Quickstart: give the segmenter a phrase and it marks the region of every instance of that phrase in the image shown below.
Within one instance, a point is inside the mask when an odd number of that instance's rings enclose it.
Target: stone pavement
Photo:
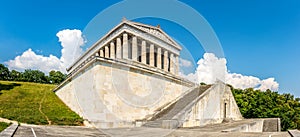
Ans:
[[[292,137],[288,132],[223,132],[227,129],[239,126],[253,121],[253,119],[246,119],[244,120],[234,122],[209,125],[203,127],[187,128],[172,129],[152,128],[147,127],[127,128],[100,129],[85,127],[63,126],[47,126],[35,125],[21,124],[17,129],[13,137],[78,137],[78,136],[82,137],[86,136],[91,137],[106,137],[110,136],[115,137],[124,137],[128,136],[133,137],[164,137],[162,136],[171,137],[218,137],[222,136],[233,137]],[[291,132],[300,132],[295,130],[296,131],[288,131]]]
[[[300,137],[300,131],[298,130],[289,130],[288,133],[293,137]]]
[[[20,125],[17,130],[13,137],[82,137],[86,136],[91,137],[110,137],[108,136],[117,137],[124,137],[128,136],[133,137],[160,137],[164,136],[169,137],[218,137],[222,136],[233,137],[291,137],[288,132],[222,132],[218,130],[211,131],[215,129],[209,130],[204,130],[200,128],[188,129],[179,129],[175,130],[156,128],[148,128],[144,127],[136,128],[125,128],[105,129],[101,129],[82,127],[60,126],[47,126],[25,125]]]
[[[242,119],[244,120],[234,121],[226,123],[212,124],[201,127],[182,128],[179,129],[184,130],[195,131],[202,132],[223,132],[228,130],[229,129],[235,128],[245,124],[249,124],[253,122],[255,122],[256,119]]]
[[[18,127],[19,126],[15,123],[12,124],[0,133],[0,137],[11,137],[15,132]]]
[[[109,129],[103,130],[103,132],[111,136],[116,137],[124,137],[128,136],[133,137],[291,137],[288,132],[231,132],[211,131],[204,131],[192,129],[183,129],[171,130],[156,128],[147,128],[143,127],[141,128],[136,128],[120,129],[122,128],[116,129]]]
[[[163,137],[169,135],[176,130],[172,129],[173,130],[169,129],[155,128],[143,127],[139,127],[137,128],[120,128],[108,129],[104,129],[103,132],[113,137]]]
[[[13,137],[86,137],[84,136],[93,137],[106,137],[109,135],[106,135],[102,132],[94,128],[81,127],[67,126],[47,126],[27,125],[22,125],[20,126],[19,126]]]
[[[226,132],[201,132],[197,131],[181,130],[176,130],[176,131],[166,137],[292,137],[286,132]]]

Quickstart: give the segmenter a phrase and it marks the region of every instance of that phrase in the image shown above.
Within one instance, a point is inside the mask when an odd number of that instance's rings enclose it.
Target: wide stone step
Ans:
[[[147,123],[142,126],[147,127],[161,128],[162,127],[162,123]]]
[[[172,120],[172,118],[185,108],[188,104],[194,100],[199,96],[205,92],[210,86],[201,86],[200,88],[196,88],[188,93],[177,101],[176,104],[170,105],[169,108],[167,108],[159,113],[157,115],[156,119],[153,120],[155,121],[151,121],[144,124],[143,126],[152,127],[161,127],[162,125],[162,121],[165,120]]]

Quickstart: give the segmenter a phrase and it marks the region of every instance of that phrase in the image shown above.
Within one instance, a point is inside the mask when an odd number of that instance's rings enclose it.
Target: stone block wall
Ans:
[[[143,119],[148,115],[152,114],[161,106],[173,100],[191,87],[191,84],[182,81],[178,79],[166,76],[151,70],[146,70],[135,67],[131,65],[127,65],[105,60],[96,60],[91,63],[61,85],[55,92],[60,99],[74,111],[84,118],[91,122],[95,126],[102,128],[127,127],[131,127],[135,126],[135,120]]]
[[[209,124],[221,123],[225,120],[239,120],[243,119],[243,118],[236,103],[231,91],[230,88],[223,83],[221,82],[217,82],[219,83],[215,84],[204,93],[203,92],[203,97],[195,104],[191,111],[189,115],[183,124],[183,127],[188,127],[203,126]]]

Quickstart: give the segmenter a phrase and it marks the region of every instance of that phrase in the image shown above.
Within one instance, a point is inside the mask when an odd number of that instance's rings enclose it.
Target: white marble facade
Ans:
[[[100,55],[100,57],[106,58],[117,59],[121,59],[140,62],[144,64],[150,65],[150,66],[158,68],[176,75],[178,75],[179,69],[178,55],[167,50],[162,46],[158,45],[156,45],[148,41],[129,33],[125,32],[119,36],[111,41],[108,46],[106,45],[99,49],[99,51],[94,54]]]
[[[107,58],[119,60],[126,60],[140,62],[147,65],[157,68],[175,75],[178,75],[179,71],[179,61],[180,51],[182,48],[165,33],[158,27],[149,26],[147,25],[129,21],[124,19],[120,24],[113,29],[105,36],[93,45],[89,50],[67,69],[69,73],[75,73],[82,64],[91,57],[98,56],[103,58]]]

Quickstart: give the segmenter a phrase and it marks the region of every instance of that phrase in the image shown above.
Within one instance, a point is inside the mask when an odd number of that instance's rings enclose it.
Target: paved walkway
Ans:
[[[251,122],[251,120],[241,120],[243,121],[238,121],[230,123],[224,123],[220,124],[208,125],[204,127],[190,128],[171,129],[153,128],[146,127],[132,128],[124,128],[104,129],[100,129],[84,127],[60,126],[46,126],[30,125],[22,124],[18,128],[13,137],[80,137],[86,137],[84,136],[93,137],[106,137],[110,136],[115,137],[124,137],[128,136],[133,137],[164,137],[162,136],[170,137],[218,137],[222,136],[229,137],[292,137],[288,132],[222,132],[222,130],[238,126],[239,125]]]
[[[170,137],[218,137],[222,136],[229,137],[291,137],[287,132],[259,132],[255,133],[247,132],[215,132],[201,131],[194,129],[184,129],[172,130],[156,128],[147,128],[143,127],[139,128],[123,128],[99,130],[94,128],[79,127],[57,126],[45,126],[25,125],[21,125],[17,130],[14,137],[80,137],[86,137],[84,136],[93,137],[110,137],[108,136],[117,137],[124,137],[128,136],[133,137],[164,137],[162,136]]]
[[[121,129],[113,129],[103,130],[105,133],[111,135],[109,136],[118,137],[124,137],[128,136],[133,137],[291,137],[288,132],[230,132],[210,131],[201,131],[193,129],[183,129],[171,130],[155,128],[145,128],[141,127],[143,128]]]
[[[26,125],[22,125],[20,126],[19,126],[13,137],[86,137],[84,136],[93,137],[107,137],[109,136],[100,131],[94,128],[80,127],[60,126],[44,126]]]
[[[197,131],[181,130],[176,130],[176,131],[166,137],[292,137],[286,132],[227,132],[229,133],[221,132],[201,132]]]
[[[0,133],[0,137],[11,137],[15,132],[18,127],[18,125],[14,123],[12,124],[4,130],[1,132]]]
[[[173,130],[158,128],[140,127],[136,128],[122,128],[108,129],[104,129],[103,132],[113,137],[162,137],[170,135],[171,133],[175,131],[173,128]]]

